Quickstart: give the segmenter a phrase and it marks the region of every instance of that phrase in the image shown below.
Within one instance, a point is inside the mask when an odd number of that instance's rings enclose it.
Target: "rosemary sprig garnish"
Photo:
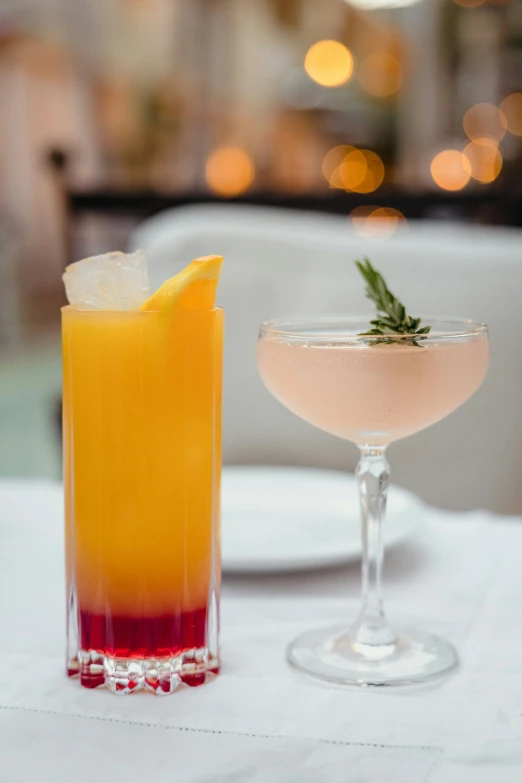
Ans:
[[[375,304],[378,318],[370,321],[372,328],[360,335],[382,335],[384,339],[375,341],[375,343],[392,343],[397,341],[392,338],[401,335],[415,335],[410,339],[401,339],[400,343],[421,347],[418,342],[431,331],[431,326],[420,327],[421,318],[407,315],[405,306],[390,292],[381,274],[373,268],[369,260],[365,257],[363,262],[355,261],[356,265],[366,282],[366,297]]]

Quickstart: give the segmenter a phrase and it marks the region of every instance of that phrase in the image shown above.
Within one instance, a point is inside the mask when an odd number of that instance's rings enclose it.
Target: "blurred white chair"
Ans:
[[[370,241],[357,236],[346,218],[251,207],[209,205],[174,209],[147,220],[135,233],[131,243],[149,254],[152,285],[156,286],[196,256],[220,252],[226,259],[217,297],[226,314],[224,409],[224,460],[228,463],[290,464],[353,469],[358,458],[355,448],[302,422],[273,399],[260,382],[256,369],[255,350],[259,321],[282,315],[330,312],[371,313],[371,306],[364,298],[363,283],[352,262],[366,254],[383,272],[390,286],[414,313],[467,317],[488,322],[491,328],[492,358],[489,375],[480,391],[448,419],[390,448],[393,480],[411,489],[433,505],[458,509],[485,507],[503,513],[522,513],[522,328],[520,320],[522,289],[522,231],[443,223],[411,223],[386,241]]]

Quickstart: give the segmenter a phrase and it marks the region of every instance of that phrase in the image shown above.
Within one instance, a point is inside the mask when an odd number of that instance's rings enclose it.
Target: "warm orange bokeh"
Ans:
[[[465,132],[468,137],[472,141],[477,138],[488,138],[496,141],[500,141],[506,133],[507,125],[506,119],[502,111],[497,107],[492,104],[486,103],[479,103],[469,109],[465,114],[463,118],[463,127]]]
[[[322,171],[323,175],[331,187],[336,187],[343,188],[339,174],[334,174],[349,153],[355,150],[355,147],[348,145],[340,145],[333,148],[327,152],[323,160],[322,167]]]
[[[502,168],[502,156],[496,142],[487,138],[477,138],[465,147],[464,152],[470,163],[471,167],[471,176],[476,180],[484,184],[493,182],[498,176]]]
[[[468,184],[471,174],[471,164],[465,155],[457,150],[444,150],[434,157],[431,163],[430,169],[431,175],[434,181],[440,188],[450,191],[457,191],[462,189]]]
[[[522,92],[516,92],[518,93],[513,93],[505,98],[500,105],[500,109],[505,117],[507,125],[507,129],[512,135],[522,136]]]
[[[352,211],[351,216],[355,232],[360,236],[365,238],[382,240],[387,238],[393,234],[401,223],[406,225],[406,220],[403,214],[399,210],[389,207],[362,206],[356,208]]]
[[[329,151],[323,161],[322,170],[331,187],[363,194],[373,192],[379,188],[384,178],[385,169],[381,159],[375,152],[368,150],[362,150],[346,145],[341,145]]]
[[[401,86],[403,77],[402,67],[399,61],[395,56],[384,53],[376,53],[370,55],[364,59],[358,69],[358,75],[359,81],[364,90],[375,97],[382,98],[391,96],[398,92]]]
[[[364,152],[358,149],[354,149],[348,153],[339,167],[338,174],[343,187],[347,190],[356,191],[359,186],[363,183],[368,173],[368,165]]]
[[[385,171],[384,165],[380,157],[374,151],[364,149],[360,151],[365,157],[367,168],[364,178],[358,185],[352,188],[353,191],[361,194],[373,192],[377,190],[383,182]]]
[[[304,65],[306,71],[311,79],[322,86],[335,87],[346,83],[351,77],[353,70],[353,58],[346,46],[336,40],[322,40],[312,45],[306,55]]]
[[[214,150],[208,157],[205,170],[208,187],[217,194],[229,197],[237,196],[247,191],[253,183],[255,176],[255,169],[254,164],[247,152],[237,147],[224,147]]]

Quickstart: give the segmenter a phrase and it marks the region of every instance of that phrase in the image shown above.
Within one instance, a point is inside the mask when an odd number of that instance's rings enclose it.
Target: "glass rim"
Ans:
[[[162,310],[143,310],[139,309],[121,310],[86,308],[81,308],[68,304],[62,306],[60,309],[62,315],[65,313],[77,313],[85,315],[102,316],[113,315],[124,316],[137,315],[144,316],[158,314],[162,313]],[[182,308],[186,311],[214,312],[224,310],[220,305],[209,309],[201,308]]]
[[[372,328],[370,321],[376,319],[376,313],[368,315],[356,315],[334,314],[285,316],[261,322],[258,339],[289,339],[310,342],[323,342],[331,341],[347,343],[357,343],[379,341],[390,339],[394,341],[410,341],[414,335],[408,334],[372,335],[355,331],[356,328]],[[421,315],[421,325],[432,325],[433,332],[416,336],[424,342],[460,338],[471,338],[488,333],[488,327],[486,323],[460,317]],[[330,324],[332,331],[326,330]],[[438,332],[437,327],[443,330]]]

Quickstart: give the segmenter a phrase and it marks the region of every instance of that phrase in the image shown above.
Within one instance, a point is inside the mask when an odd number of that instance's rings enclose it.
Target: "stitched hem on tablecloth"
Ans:
[[[0,710],[29,712],[64,717],[106,722],[172,731],[190,732],[213,735],[223,735],[254,738],[259,739],[271,739],[315,741],[324,744],[359,747],[365,747],[396,750],[408,750],[443,753],[443,748],[439,746],[423,745],[399,745],[373,742],[346,741],[296,735],[268,734],[189,727],[169,726],[158,724],[91,715],[81,715],[37,708],[17,706],[0,705]]]

